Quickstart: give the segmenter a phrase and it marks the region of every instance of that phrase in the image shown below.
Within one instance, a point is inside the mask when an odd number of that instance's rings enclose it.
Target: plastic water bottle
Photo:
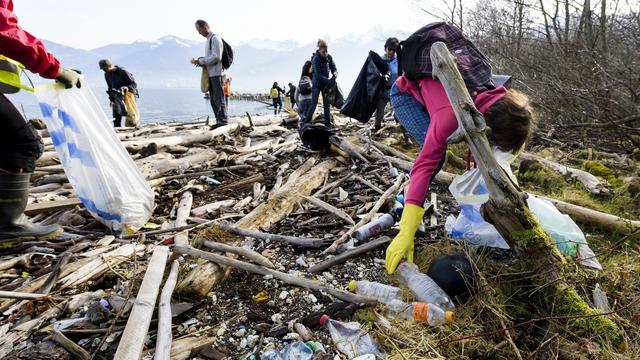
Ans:
[[[363,355],[372,354],[379,358],[384,358],[385,354],[380,352],[376,343],[371,336],[362,330],[359,323],[355,322],[350,322],[346,323],[331,319],[325,314],[320,319],[320,325],[327,328],[338,350],[346,355],[350,359]]]
[[[393,300],[386,305],[390,311],[398,314],[402,318],[406,320],[414,321],[430,325],[440,325],[454,322],[454,313],[451,311],[445,311],[436,305],[422,302],[416,302],[408,304],[399,300]]]
[[[393,300],[401,300],[402,298],[401,289],[396,287],[376,282],[366,281],[367,280],[360,281],[352,280],[348,286],[349,291],[361,295],[373,298],[381,302],[386,304]]]
[[[420,302],[434,304],[444,309],[454,309],[455,306],[447,294],[438,286],[436,282],[427,275],[421,272],[415,264],[403,262],[397,268],[396,272],[404,283],[406,283],[409,288]]]
[[[312,360],[314,352],[312,348],[304,342],[299,341],[287,344],[280,352],[277,348],[273,348],[266,351],[260,356],[260,360],[287,360],[291,359],[308,360]]]
[[[308,360],[312,359],[314,352],[310,346],[305,343],[301,341],[297,341],[287,345],[282,351],[281,355],[283,359],[293,359]]]
[[[389,228],[395,224],[395,218],[389,214],[385,214],[356,230],[355,235],[356,239],[360,241],[364,241],[380,233],[385,229]]]

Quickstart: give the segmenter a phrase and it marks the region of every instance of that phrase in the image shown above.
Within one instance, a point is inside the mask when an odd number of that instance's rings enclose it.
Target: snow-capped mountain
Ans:
[[[205,45],[204,40],[194,41],[168,35],[153,41],[138,41],[127,44],[112,44],[87,51],[45,41],[48,50],[61,60],[63,66],[82,70],[92,84],[101,86],[104,82],[103,74],[98,67],[98,61],[103,58],[108,58],[133,73],[141,88],[192,87],[199,88],[200,70],[189,63],[190,59],[204,55]],[[234,63],[227,73],[233,78],[232,87],[234,91],[245,92],[267,92],[274,81],[278,81],[282,85],[298,81],[303,63],[310,58],[315,49],[315,43],[300,44],[293,40],[279,41],[261,39],[244,42],[234,45]],[[408,35],[380,27],[376,27],[363,34],[351,34],[335,39],[325,37],[329,44],[329,49],[338,67],[340,75],[339,80],[345,94],[349,90],[370,50],[382,52],[384,42],[388,36],[395,36],[401,39]]]

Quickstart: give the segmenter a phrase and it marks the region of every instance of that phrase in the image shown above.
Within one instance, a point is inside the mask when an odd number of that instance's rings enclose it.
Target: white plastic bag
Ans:
[[[481,205],[489,200],[489,194],[480,170],[476,168],[456,177],[449,188],[450,191],[460,206],[461,211],[456,219],[447,219],[447,230],[453,238],[463,239],[470,244],[505,249],[509,249],[509,246],[493,225],[485,221],[481,215],[480,210]],[[574,221],[567,215],[561,213],[552,203],[529,194],[527,201],[529,209],[545,231],[551,236],[559,250],[564,254],[574,258],[583,265],[598,269],[603,269],[589,246],[583,233]],[[494,148],[494,155],[499,164],[515,182],[515,177],[511,171],[509,165],[515,158],[513,154],[501,152],[498,148]]]
[[[42,113],[50,135],[66,174],[78,197],[94,217],[117,233],[129,233],[135,231],[144,225],[151,216],[154,205],[154,194],[116,135],[109,120],[99,105],[86,80],[81,88],[64,89],[60,84],[36,87],[36,95],[39,100]]]

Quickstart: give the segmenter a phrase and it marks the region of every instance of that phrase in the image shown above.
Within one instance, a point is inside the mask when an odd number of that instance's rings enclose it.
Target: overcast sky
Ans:
[[[173,35],[188,39],[201,39],[194,29],[193,23],[199,18],[207,20],[215,31],[234,43],[255,39],[285,40],[293,39],[301,43],[307,43],[327,34],[335,38],[351,33],[363,33],[377,25],[390,29],[412,32],[431,19],[419,10],[414,4],[416,0],[324,0],[320,1],[294,0],[267,1],[257,0],[181,0],[108,0],[104,1],[88,0],[18,0],[13,3],[21,26],[38,37],[70,46],[87,49],[114,43],[127,43],[139,40],[154,40],[165,35]]]

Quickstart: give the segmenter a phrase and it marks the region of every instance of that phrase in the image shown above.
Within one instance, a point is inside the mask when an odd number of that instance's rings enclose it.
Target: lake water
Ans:
[[[187,121],[208,116],[215,120],[210,103],[198,89],[140,89],[140,97],[138,103],[142,123],[155,122],[164,122],[174,120]],[[243,115],[247,112],[253,115],[258,115],[270,113],[266,105],[255,101],[239,100],[230,100],[228,112],[229,116],[236,116]],[[19,109],[24,108],[27,118],[42,117],[36,96],[26,91],[21,91],[16,94],[9,95],[9,97]],[[109,118],[111,118],[111,110],[109,106],[109,101],[104,88],[91,88]]]

